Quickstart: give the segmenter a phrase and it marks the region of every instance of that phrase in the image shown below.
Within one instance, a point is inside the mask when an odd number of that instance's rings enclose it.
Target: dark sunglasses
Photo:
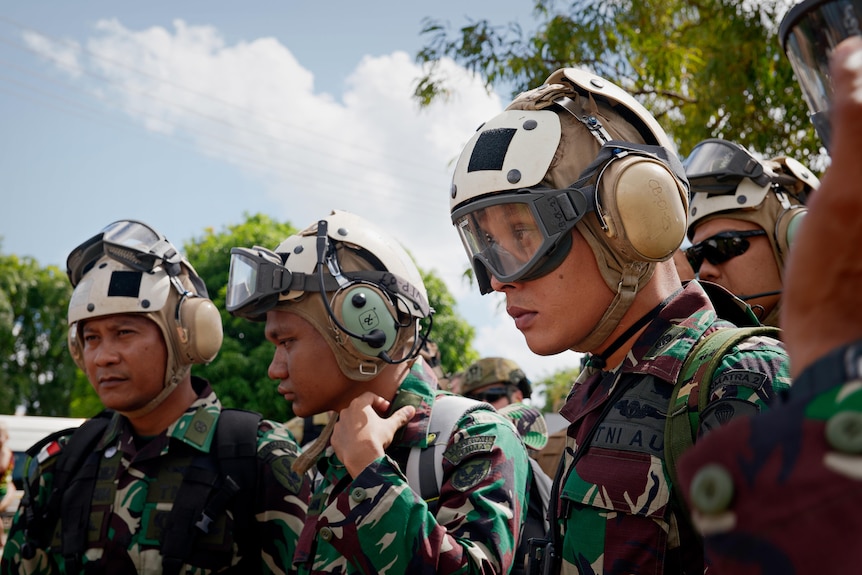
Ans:
[[[508,390],[504,387],[494,387],[484,391],[467,394],[467,397],[480,401],[491,403],[493,403],[504,397],[508,397]]]
[[[728,231],[719,233],[693,245],[684,251],[686,256],[695,273],[698,273],[704,259],[714,265],[718,265],[745,253],[750,246],[749,241],[744,238],[766,235],[765,230],[749,230],[747,231]]]

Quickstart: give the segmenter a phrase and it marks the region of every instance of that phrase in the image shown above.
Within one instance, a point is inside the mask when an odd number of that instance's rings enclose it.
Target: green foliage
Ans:
[[[743,0],[621,0],[576,0],[564,3],[547,0],[534,0],[534,12],[540,25],[528,35],[517,24],[493,25],[487,20],[471,21],[455,31],[446,23],[425,19],[422,33],[429,41],[415,58],[427,68],[418,81],[414,96],[423,104],[452,92],[439,70],[439,59],[449,56],[484,79],[487,86],[512,86],[512,95],[541,85],[554,69],[582,66],[616,83],[636,97],[657,118],[684,155],[704,138],[719,137],[735,141],[767,156],[789,155],[813,167],[823,167],[824,160],[819,140],[809,120],[807,108],[777,36],[778,20],[787,2],[772,0],[754,3]]]
[[[71,289],[64,273],[54,265],[42,269],[32,258],[0,254],[0,379],[0,413],[12,413],[21,405],[27,413],[56,416],[68,416],[77,369],[67,350],[67,310]]]
[[[431,272],[425,272],[419,268],[428,293],[429,303],[435,311],[430,339],[438,344],[441,366],[444,374],[452,374],[462,371],[473,362],[479,359],[479,353],[473,347],[471,342],[475,336],[475,329],[455,312],[456,302],[440,277]]]
[[[568,369],[559,371],[537,382],[536,387],[544,397],[545,401],[542,411],[547,413],[558,412],[562,406],[575,380],[580,372],[580,367]]]

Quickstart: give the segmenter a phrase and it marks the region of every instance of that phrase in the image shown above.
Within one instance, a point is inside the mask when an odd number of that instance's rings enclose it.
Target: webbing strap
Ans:
[[[443,480],[442,461],[444,452],[458,421],[469,412],[481,408],[487,408],[487,404],[459,395],[440,394],[435,397],[428,424],[429,446],[423,449],[416,447],[410,450],[405,473],[409,484],[431,507],[436,506]]]
[[[665,459],[669,475],[673,486],[677,484],[676,464],[682,453],[693,445],[696,439],[700,421],[700,414],[706,407],[709,401],[714,372],[731,348],[744,340],[756,336],[780,337],[780,329],[770,326],[720,328],[701,338],[688,355],[673,390],[665,423]],[[696,410],[691,402],[691,388],[680,397],[685,382],[698,387]],[[679,497],[680,490],[674,489]]]

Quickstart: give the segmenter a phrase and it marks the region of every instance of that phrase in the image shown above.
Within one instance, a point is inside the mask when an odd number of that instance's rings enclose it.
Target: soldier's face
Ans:
[[[745,252],[718,264],[712,264],[705,258],[699,270],[700,279],[718,284],[734,294],[741,297],[754,294],[781,290],[782,282],[780,273],[770,241],[765,235],[745,238],[749,245]],[[695,244],[723,232],[736,231],[761,230],[756,223],[728,218],[716,218],[707,221],[696,227],[692,242]],[[751,306],[763,306],[762,318],[768,315],[778,303],[780,294],[746,300]]]
[[[122,412],[130,412],[144,407],[162,391],[164,385],[167,357],[167,349],[161,331],[153,321],[139,314],[120,314],[87,320],[82,329],[84,366],[87,376],[105,407]]]
[[[269,377],[279,382],[278,391],[287,401],[292,402],[292,410],[296,416],[305,417],[331,410],[339,410],[345,407],[361,388],[345,376],[339,368],[332,349],[322,335],[303,317],[287,311],[274,310],[267,313],[266,326],[266,336],[276,347],[268,372]]]
[[[598,268],[594,254],[581,234],[575,228],[572,247],[563,262],[550,273],[529,281],[502,282],[491,276],[491,287],[506,296],[506,311],[513,318],[516,328],[522,332],[530,349],[540,355],[553,355],[569,349],[584,352],[595,350],[582,349],[580,343],[589,336],[614,297],[604,281]]]

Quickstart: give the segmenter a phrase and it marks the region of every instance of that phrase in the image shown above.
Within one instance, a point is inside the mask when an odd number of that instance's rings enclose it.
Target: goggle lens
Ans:
[[[100,232],[74,249],[67,259],[67,274],[73,287],[77,286],[83,276],[102,256],[106,255],[137,271],[151,271],[159,260],[171,264],[179,263],[181,258],[173,245],[162,235],[146,224],[133,220],[121,220],[108,225]]]
[[[455,224],[470,259],[479,259],[494,277],[504,281],[513,281],[524,275],[544,253],[549,242],[529,203],[511,202],[492,205],[476,209],[456,219]]]
[[[695,273],[699,272],[704,260],[714,265],[719,265],[745,253],[751,245],[746,238],[766,235],[765,230],[748,230],[746,231],[729,231],[719,233],[693,245],[685,251],[687,258]]]

